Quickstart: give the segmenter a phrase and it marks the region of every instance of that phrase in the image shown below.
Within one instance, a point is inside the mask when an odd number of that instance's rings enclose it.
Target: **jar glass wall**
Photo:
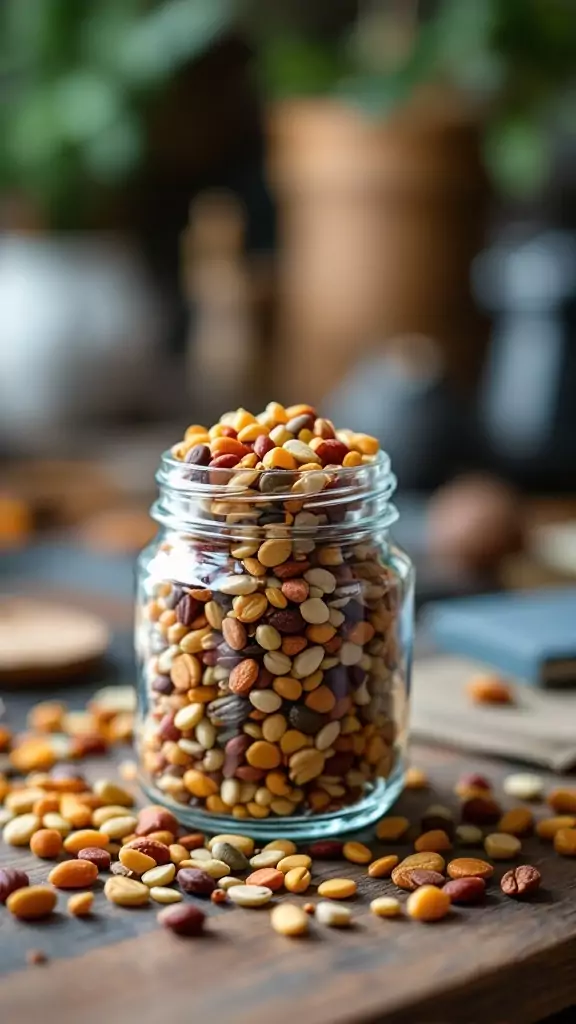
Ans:
[[[293,473],[285,471],[239,471],[191,467],[166,454],[158,475],[160,494],[152,513],[161,526],[157,537],[139,558],[136,630],[139,688],[137,744],[142,785],[151,799],[171,807],[188,826],[209,831],[248,831],[257,837],[315,838],[369,825],[386,811],[401,791],[406,734],[413,623],[413,576],[410,561],[390,540],[389,527],[398,515],[390,500],[395,481],[384,453],[372,465]]]

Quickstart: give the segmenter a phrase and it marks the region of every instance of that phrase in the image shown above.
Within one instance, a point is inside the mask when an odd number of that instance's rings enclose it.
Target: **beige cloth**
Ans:
[[[565,771],[576,766],[576,691],[552,691],[534,688],[519,682],[515,685],[516,704],[509,706],[473,705],[466,693],[466,683],[475,673],[488,671],[486,666],[459,656],[435,655],[415,660],[410,720],[410,730],[413,737],[430,742],[449,745],[468,750],[542,765],[557,771]]]

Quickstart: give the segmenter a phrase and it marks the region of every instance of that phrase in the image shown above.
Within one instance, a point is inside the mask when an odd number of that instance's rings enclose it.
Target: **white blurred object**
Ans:
[[[57,239],[13,234],[0,239],[0,428],[14,438],[115,414],[139,404],[154,375],[154,354],[161,336],[160,305],[147,280],[142,266],[128,245],[107,237]]]

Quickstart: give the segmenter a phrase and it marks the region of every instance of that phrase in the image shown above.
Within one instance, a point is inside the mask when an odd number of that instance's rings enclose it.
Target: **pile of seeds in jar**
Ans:
[[[139,737],[144,777],[170,801],[212,814],[247,819],[334,812],[361,799],[374,785],[389,777],[396,763],[396,716],[392,710],[393,678],[398,692],[406,688],[398,624],[402,585],[382,545],[371,536],[340,542],[334,537],[350,521],[354,526],[366,487],[366,474],[381,458],[376,438],[336,428],[307,404],[284,408],[274,401],[257,417],[243,408],[224,415],[213,428],[193,424],[172,451],[172,461],[194,467],[184,475],[198,491],[192,503],[195,520],[184,536],[167,539],[149,571],[138,615],[137,644],[147,688],[149,709]],[[178,564],[186,565],[189,578],[176,575]],[[202,487],[218,491],[202,499]],[[219,528],[203,535],[206,522]]]
[[[461,802],[458,815],[447,806],[431,804],[417,823],[399,815],[383,817],[376,827],[374,842],[326,839],[300,850],[290,839],[278,838],[258,848],[250,835],[185,833],[171,810],[154,804],[136,810],[134,796],[126,782],[101,777],[90,784],[77,765],[68,764],[26,774],[25,779],[15,774],[0,776],[2,840],[14,852],[11,865],[0,868],[0,902],[19,920],[32,921],[51,916],[61,893],[67,895],[68,914],[89,918],[101,898],[122,908],[162,905],[157,919],[162,926],[180,935],[200,935],[207,916],[201,905],[207,901],[230,909],[271,906],[271,928],[285,936],[305,935],[313,917],[319,926],[345,927],[358,920],[361,900],[347,906],[346,901],[360,893],[376,917],[391,918],[403,916],[429,923],[445,917],[453,907],[482,904],[500,862],[506,867],[498,882],[501,893],[513,899],[529,899],[540,887],[541,875],[537,867],[521,861],[523,838],[533,833],[564,857],[576,857],[576,788],[555,788],[545,796],[553,815],[536,819],[530,805],[544,798],[542,778],[524,773],[506,777],[503,792],[522,803],[503,811],[486,778],[478,774],[463,776],[454,789]],[[46,878],[30,885],[29,873],[18,866],[18,851],[35,854],[39,865],[46,865]],[[414,768],[407,773],[407,789],[426,788],[426,774]],[[318,869],[327,862],[340,862],[343,868],[333,877],[318,877]],[[93,888],[99,878],[105,878],[103,896]],[[355,866],[353,878],[345,865]]]

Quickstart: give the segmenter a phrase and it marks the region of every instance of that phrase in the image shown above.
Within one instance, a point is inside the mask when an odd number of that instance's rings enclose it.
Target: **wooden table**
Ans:
[[[355,925],[348,931],[321,929],[313,923],[310,939],[290,940],[271,931],[267,909],[249,910],[201,902],[210,917],[205,938],[181,940],[156,928],[156,907],[126,910],[107,903],[99,881],[93,918],[72,919],[65,913],[65,893],[60,896],[58,912],[49,920],[35,925],[17,922],[4,909],[0,915],[1,970],[0,1015],[3,1024],[38,1022],[101,1024],[103,1020],[155,1024],[162,1019],[242,1024],[262,1020],[288,1024],[297,1019],[307,1024],[451,1022],[533,1022],[576,1002],[576,862],[560,858],[536,838],[525,841],[525,859],[541,869],[545,886],[533,901],[522,903],[503,897],[495,880],[484,907],[455,908],[447,920],[432,926],[406,920],[383,920],[370,915],[368,903],[375,895],[398,892],[390,881],[368,879],[365,869],[342,863],[316,862],[314,885],[305,898],[313,898],[317,880],[336,875],[355,876],[360,894],[352,902]],[[414,821],[430,802],[453,803],[452,786],[461,771],[486,771],[496,783],[504,773],[501,765],[418,747],[413,759],[429,770],[434,790],[405,793],[397,807]],[[34,881],[45,880],[49,869],[30,854],[1,847],[0,862],[25,867]],[[40,948],[51,957],[47,965],[23,968],[27,951]],[[91,773],[105,774],[108,766],[91,764]],[[385,848],[408,854],[409,844]],[[496,880],[509,865],[496,870]]]
[[[321,929],[312,920],[311,937],[294,941],[274,934],[268,912],[202,903],[210,917],[205,938],[182,940],[156,927],[156,906],[129,910],[115,907],[104,899],[102,882],[97,882],[95,912],[89,920],[68,917],[63,893],[56,913],[47,921],[29,925],[15,920],[0,907],[0,1024],[101,1024],[105,1021],[140,1024],[193,1020],[195,1024],[245,1024],[271,1020],[276,1024],[367,1024],[378,1021],[386,1024],[535,1022],[576,1003],[576,861],[557,857],[549,845],[532,838],[525,841],[523,859],[540,867],[544,887],[531,902],[519,903],[501,895],[497,881],[509,865],[498,868],[484,906],[454,909],[446,920],[435,925],[375,918],[367,904],[375,895],[398,892],[390,881],[369,879],[365,869],[346,863],[315,862],[314,885],[302,900],[314,898],[317,881],[340,874],[357,878],[359,894],[352,902],[355,927],[345,931]],[[403,794],[397,810],[416,822],[430,803],[456,804],[452,786],[462,773],[477,770],[491,777],[496,789],[510,767],[494,761],[426,747],[413,747],[412,760],[430,773],[431,790]],[[25,867],[34,882],[46,880],[50,867],[27,853],[0,845],[0,863]],[[22,722],[30,696],[6,696],[10,719]],[[90,778],[114,773],[112,760],[96,759],[85,766]],[[47,965],[26,967],[26,953],[33,949],[42,949],[50,956]],[[125,627],[128,618],[119,601],[99,606],[113,609],[114,620]],[[382,847],[367,836],[376,851],[411,853],[410,844]],[[70,697],[71,706],[81,706],[86,687],[58,695]],[[116,759],[126,757],[126,750],[117,750]]]

